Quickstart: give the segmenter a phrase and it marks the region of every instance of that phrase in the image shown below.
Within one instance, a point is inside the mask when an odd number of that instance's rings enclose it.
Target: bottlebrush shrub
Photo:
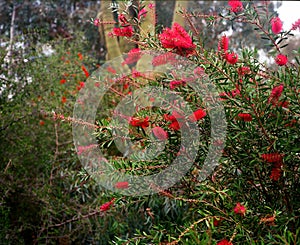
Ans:
[[[220,35],[219,49],[206,51],[205,44],[196,41],[201,32],[190,25],[191,33],[176,23],[173,27],[162,30],[162,34],[139,40],[140,49],[163,51],[168,52],[152,59],[152,63],[155,67],[173,60],[172,53],[183,55],[199,66],[197,74],[205,72],[219,90],[220,100],[224,106],[228,125],[226,142],[215,142],[215,144],[225,144],[219,167],[204,182],[199,182],[197,178],[207,153],[210,142],[210,120],[205,103],[189,85],[189,78],[182,79],[179,71],[148,77],[137,69],[130,77],[119,75],[120,79],[105,96],[109,106],[102,108],[102,116],[96,124],[102,126],[95,131],[101,149],[117,170],[136,175],[147,175],[156,173],[170,165],[180,150],[180,131],[186,119],[176,110],[169,112],[159,108],[137,108],[137,112],[132,117],[121,115],[128,122],[129,138],[134,144],[120,153],[114,144],[114,128],[109,124],[115,107],[125,95],[134,93],[135,89],[145,86],[158,86],[170,89],[182,97],[190,104],[200,130],[200,143],[197,158],[189,173],[178,183],[168,190],[161,190],[159,194],[144,198],[127,198],[122,207],[128,211],[142,206],[142,212],[136,213],[152,225],[144,230],[136,230],[136,235],[127,238],[117,237],[114,242],[118,244],[131,241],[145,243],[150,242],[176,244],[180,242],[184,244],[198,244],[202,242],[223,244],[247,244],[258,242],[264,244],[279,243],[285,239],[292,243],[298,240],[300,207],[299,201],[300,173],[299,169],[300,157],[300,141],[299,118],[300,114],[299,53],[293,62],[286,60],[277,65],[275,61],[287,45],[280,46],[281,42],[293,34],[289,31],[274,32],[274,21],[267,13],[267,4],[250,6],[239,1],[229,1],[228,14],[221,16],[209,16],[210,20],[222,18],[226,21],[245,22],[251,24],[261,37],[268,40],[273,49],[271,54],[274,58],[274,64],[269,66],[257,60],[255,52],[250,48],[231,51],[232,40]],[[156,136],[165,142],[164,152],[154,159],[141,161],[138,155],[134,156],[136,148],[142,151],[149,145],[153,129]],[[181,12],[189,24],[192,18],[209,17],[192,13]],[[138,27],[138,19],[134,18],[131,25]],[[112,66],[106,68],[115,75],[116,71]],[[268,18],[262,23],[259,18]]]

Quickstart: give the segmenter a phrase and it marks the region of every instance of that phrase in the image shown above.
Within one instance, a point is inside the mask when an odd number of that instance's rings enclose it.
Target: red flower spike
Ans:
[[[171,90],[173,90],[177,87],[180,87],[182,84],[183,86],[187,83],[185,81],[181,80],[175,80],[171,81],[169,85]]]
[[[216,244],[219,245],[232,245],[232,243],[226,239],[224,239],[220,241]]]
[[[112,34],[116,36],[132,37],[133,35],[133,30],[132,26],[128,25],[130,26],[126,26],[122,28],[116,28],[118,27],[113,28]]]
[[[278,181],[280,179],[281,175],[282,172],[281,167],[273,167],[271,171],[270,179],[272,179],[274,181]]]
[[[114,197],[111,201],[105,203],[100,206],[100,210],[101,212],[105,212],[105,211],[109,210],[113,203],[115,199]]]
[[[153,58],[152,63],[153,66],[158,66],[166,64],[172,64],[172,62],[176,63],[176,57],[175,59],[176,54],[170,52],[166,52],[166,53],[156,56]]]
[[[300,29],[300,19],[299,19],[294,23],[293,22],[292,26],[291,30],[295,30]]]
[[[89,77],[89,73],[85,67],[85,66],[82,65],[81,68],[87,78]]]
[[[83,57],[81,53],[78,53],[78,56],[79,60],[83,60]]]
[[[61,79],[60,82],[60,84],[62,84],[66,83],[66,79]]]
[[[131,125],[135,127],[142,126],[140,127],[145,128],[149,126],[149,117],[143,118],[144,119],[139,118],[131,117],[129,123]]]
[[[67,100],[65,96],[62,96],[61,101],[62,103],[66,103]]]
[[[45,124],[45,122],[41,120],[40,120],[39,124],[40,126],[44,126]]]
[[[247,113],[239,113],[238,116],[240,119],[246,122],[252,121],[252,117],[251,114]]]
[[[204,110],[200,109],[196,110],[190,117],[189,115],[189,119],[193,122],[197,122],[196,121],[200,120],[206,116],[206,112]]]
[[[138,16],[138,21],[139,19],[140,21],[141,17],[146,17],[147,12],[143,7],[143,9],[139,11]]]
[[[156,128],[155,126],[152,130],[153,135],[159,140],[162,140],[163,141],[168,139],[168,133],[162,128],[158,126]]]
[[[278,103],[278,101],[283,91],[284,87],[284,86],[285,85],[281,84],[277,86],[272,89],[271,94],[268,100],[268,103],[272,103],[273,105]]]
[[[223,35],[220,40],[218,44],[218,49],[219,51],[223,51],[225,54],[228,50],[229,42],[229,38],[227,37],[225,36],[227,35]]]
[[[129,183],[126,181],[124,182],[117,182],[115,185],[116,188],[119,189],[127,189],[129,187]]]
[[[244,206],[239,203],[238,202],[234,208],[234,212],[235,214],[239,214],[243,216],[245,215],[246,211],[246,210],[245,206]]]
[[[261,157],[264,161],[271,163],[277,162],[281,162],[283,157],[283,154],[277,153],[264,153],[266,154],[262,154]]]
[[[282,30],[283,23],[282,22],[280,18],[279,17],[275,17],[271,19],[271,28],[273,33],[275,34],[279,34]]]
[[[243,10],[243,6],[241,1],[239,0],[229,0],[228,3],[228,5],[232,8],[229,10],[233,12],[236,13]]]
[[[159,36],[160,41],[163,47],[166,48],[175,49],[176,53],[180,54],[181,55],[187,56],[194,53],[196,46],[197,45],[193,44],[192,39],[184,29],[184,28],[177,23],[174,23],[172,29],[168,28],[165,29]]]
[[[282,54],[278,54],[275,59],[275,61],[279,66],[283,66],[287,64],[288,60],[287,56],[286,56]]]
[[[232,64],[232,65],[237,63],[238,59],[238,55],[236,53],[232,52],[233,53],[227,53],[225,54],[225,58],[228,63]]]

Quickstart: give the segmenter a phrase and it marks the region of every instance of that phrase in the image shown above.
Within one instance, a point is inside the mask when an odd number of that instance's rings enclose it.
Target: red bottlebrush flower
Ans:
[[[218,49],[219,51],[223,51],[225,54],[228,50],[229,42],[229,38],[227,37],[225,36],[227,35],[223,35],[220,40],[218,44]]]
[[[132,37],[133,35],[133,30],[132,26],[128,25],[130,26],[126,26],[122,28],[118,28],[118,27],[113,28],[113,30],[112,34],[116,36]]]
[[[62,84],[66,83],[66,79],[61,79],[60,82],[60,84]]]
[[[100,20],[99,19],[95,19],[94,21],[94,25],[97,26],[99,26],[100,22]]]
[[[205,117],[206,116],[206,112],[204,110],[200,109],[196,110],[193,114],[189,116],[189,119],[193,122],[195,122]]]
[[[44,126],[45,122],[41,120],[40,120],[39,124],[40,126]]]
[[[79,60],[83,60],[83,57],[81,53],[78,53],[78,56]]]
[[[273,33],[276,34],[280,33],[282,30],[283,23],[282,22],[280,18],[279,17],[275,17],[271,19],[271,28]]]
[[[243,66],[243,67],[238,68],[238,74],[240,75],[244,75],[252,73],[251,72],[249,67],[247,67]]]
[[[251,114],[247,113],[239,113],[238,116],[240,119],[246,122],[252,121],[252,117]]]
[[[266,154],[262,154],[261,157],[264,161],[271,163],[277,162],[281,162],[283,157],[283,154],[277,153],[264,153]]]
[[[234,208],[234,212],[235,214],[239,214],[243,216],[244,214],[245,216],[246,210],[245,206],[244,206],[239,203],[238,202]]]
[[[277,103],[277,106],[285,108],[288,108],[289,102],[287,101],[281,101]]]
[[[286,56],[282,54],[278,54],[275,59],[275,61],[279,66],[283,66],[287,64],[288,60],[287,56]]]
[[[169,128],[178,131],[176,130],[180,130],[181,126],[181,123],[180,125],[178,121],[173,121],[169,126]]]
[[[156,128],[155,126],[152,130],[153,135],[158,139],[163,141],[168,139],[168,133],[162,128],[158,126]]]
[[[228,5],[232,8],[229,10],[233,12],[236,13],[243,10],[243,6],[241,1],[239,0],[229,0],[228,3]]]
[[[131,117],[129,123],[131,125],[135,127],[142,126],[140,127],[145,128],[149,126],[149,117],[143,118],[142,119],[140,118]]]
[[[273,167],[271,171],[270,179],[272,179],[274,181],[278,181],[280,179],[282,172],[282,171],[281,167]]]
[[[291,31],[292,30],[300,29],[300,19],[299,19],[294,23],[292,25]]]
[[[138,20],[142,19],[140,18],[142,17],[146,17],[147,12],[144,7],[143,9],[139,11],[138,16]]]
[[[226,61],[231,64],[236,64],[238,60],[238,55],[236,53],[232,52],[233,53],[226,53],[225,56]]]
[[[166,52],[166,53],[156,56],[153,58],[152,63],[153,66],[158,66],[163,65],[169,63],[167,64],[172,64],[172,62],[176,62],[175,56],[177,55],[175,54],[170,52]]]
[[[285,85],[281,84],[277,86],[272,89],[271,94],[268,100],[268,103],[272,103],[273,105],[277,103],[283,91],[284,87],[284,86]]]
[[[127,57],[123,63],[122,61],[122,65],[127,64],[132,64],[138,61],[141,57],[141,53],[139,48],[135,48],[133,49],[132,49],[128,52]]]
[[[160,41],[162,45],[164,48],[168,48],[175,49],[178,54],[182,55],[187,56],[193,53],[197,45],[193,44],[192,39],[184,29],[184,28],[177,23],[174,23],[172,29],[168,28],[165,29],[159,36]]]
[[[153,9],[155,6],[155,4],[151,3],[148,4],[149,9]]]
[[[82,65],[81,68],[87,78],[89,77],[89,73],[85,67],[85,66]]]
[[[105,212],[105,211],[109,210],[113,203],[115,199],[114,198],[110,201],[105,203],[100,206],[100,210],[101,212]]]
[[[183,85],[183,86],[187,83],[185,81],[181,80],[175,80],[171,81],[169,85],[171,90],[175,89],[175,88],[180,86]]]
[[[65,96],[62,96],[61,101],[62,103],[66,103],[67,100]]]
[[[123,14],[119,14],[118,19],[122,27],[123,26],[127,26],[128,24],[128,22],[126,18]]]
[[[224,239],[220,241],[216,244],[219,245],[232,245],[232,243],[226,239]]]
[[[127,189],[129,187],[129,183],[126,181],[124,182],[117,182],[115,185],[116,188],[119,189]]]
[[[182,124],[181,120],[184,119],[184,116],[177,112],[178,111],[173,111],[171,115],[169,115],[165,114],[164,116],[165,120],[170,121],[171,121],[171,125],[170,123],[169,128],[175,130],[179,130],[181,128]]]

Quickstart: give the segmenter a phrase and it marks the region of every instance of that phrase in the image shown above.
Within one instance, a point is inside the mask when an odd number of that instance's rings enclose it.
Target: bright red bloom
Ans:
[[[41,120],[40,120],[39,124],[40,126],[44,126],[45,122]]]
[[[89,77],[89,73],[85,67],[85,66],[82,65],[81,68],[87,78]]]
[[[228,3],[228,5],[232,8],[229,10],[235,13],[243,10],[243,6],[241,1],[239,0],[229,0]]]
[[[115,185],[116,188],[119,189],[127,189],[129,187],[129,183],[126,181],[122,182],[117,182]]]
[[[220,241],[216,244],[219,245],[231,245],[233,244],[226,239],[224,239]]]
[[[227,53],[225,54],[225,58],[228,63],[233,64],[237,63],[238,59],[238,55],[236,53],[232,52],[233,53]]]
[[[171,81],[169,85],[171,90],[175,89],[175,88],[180,86],[183,85],[183,86],[187,83],[185,81],[181,80],[175,80]]]
[[[113,67],[109,66],[105,69],[107,69],[107,71],[113,74],[116,74],[116,71]]]
[[[136,62],[140,59],[141,55],[140,49],[139,48],[136,48],[132,49],[128,52],[127,57],[123,63],[122,61],[122,65],[127,64],[132,64]]]
[[[145,128],[149,126],[149,117],[143,118],[141,118],[131,117],[129,123],[131,125],[135,127],[142,126],[140,127]]]
[[[276,34],[280,33],[282,30],[283,23],[282,22],[280,18],[279,17],[275,17],[271,19],[271,28],[273,33]]]
[[[147,12],[144,7],[143,9],[139,11],[138,16],[138,20],[142,19],[140,18],[142,17],[146,17]]]
[[[262,154],[261,157],[264,161],[271,163],[277,162],[281,162],[283,157],[283,154],[277,153],[264,153],[266,154]]]
[[[299,28],[300,30],[300,19],[298,19],[294,24],[293,22],[292,26],[291,30],[295,30]]]
[[[268,100],[268,104],[269,103],[271,102],[274,106],[275,103],[276,105],[283,91],[284,87],[284,86],[285,85],[281,84],[277,86],[272,89],[271,94]]]
[[[94,21],[94,25],[97,26],[99,26],[100,22],[100,20],[99,19],[95,19]]]
[[[247,67],[243,66],[243,67],[238,68],[238,74],[241,75],[250,74],[251,72],[249,67]]]
[[[271,171],[270,179],[272,179],[274,181],[278,181],[281,176],[282,172],[281,165],[280,167],[276,166],[274,166]]]
[[[120,21],[121,26],[127,26],[128,24],[128,22],[126,18],[123,14],[119,14],[118,17],[119,23]]]
[[[130,26],[126,26],[122,28],[118,28],[118,27],[113,28],[113,30],[112,34],[116,36],[120,36],[131,37],[133,36],[133,30],[132,26],[128,25]]]
[[[115,199],[114,198],[110,201],[105,203],[100,206],[100,211],[103,212],[109,210],[113,203]]]
[[[189,116],[189,119],[193,122],[195,122],[205,117],[206,116],[206,112],[204,110],[200,109],[199,109],[194,112],[193,113],[193,114]]]
[[[182,122],[181,122],[184,118],[185,117],[176,111],[173,111],[171,115],[169,115],[165,114],[164,116],[165,120],[171,121],[171,125],[170,123],[169,128],[175,130],[179,130],[181,128],[182,124]]]
[[[178,54],[182,55],[187,56],[193,53],[197,45],[193,44],[192,39],[184,29],[184,28],[177,23],[174,23],[172,29],[168,28],[165,29],[159,36],[160,41],[162,45],[164,48],[168,48],[175,49]]]
[[[81,53],[78,53],[78,56],[79,60],[83,60],[83,57]]]
[[[228,50],[229,42],[229,38],[227,37],[225,36],[227,35],[223,35],[220,40],[218,44],[218,49],[219,51],[223,51],[225,54]]]
[[[66,79],[61,79],[60,82],[60,84],[62,84],[66,83]]]
[[[252,117],[251,114],[247,113],[239,113],[238,116],[240,119],[246,122],[252,121]]]
[[[168,133],[162,128],[158,126],[156,128],[155,126],[152,130],[152,132],[156,138],[160,140],[164,140],[168,139]]]
[[[234,208],[234,213],[236,214],[245,215],[246,211],[246,210],[245,206],[244,206],[239,203],[238,202]]]
[[[275,59],[275,61],[279,66],[283,66],[287,64],[288,60],[287,56],[286,56],[282,54],[278,54]]]
[[[67,100],[65,96],[62,96],[61,102],[64,103],[66,103]]]

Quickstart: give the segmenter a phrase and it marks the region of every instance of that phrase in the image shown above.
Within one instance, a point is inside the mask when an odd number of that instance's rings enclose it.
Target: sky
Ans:
[[[294,22],[296,22],[299,18],[300,20],[300,1],[282,1],[282,5],[277,11],[281,20],[283,21],[283,29],[285,30],[289,30]],[[299,30],[292,32],[295,34],[300,34],[300,32]]]

